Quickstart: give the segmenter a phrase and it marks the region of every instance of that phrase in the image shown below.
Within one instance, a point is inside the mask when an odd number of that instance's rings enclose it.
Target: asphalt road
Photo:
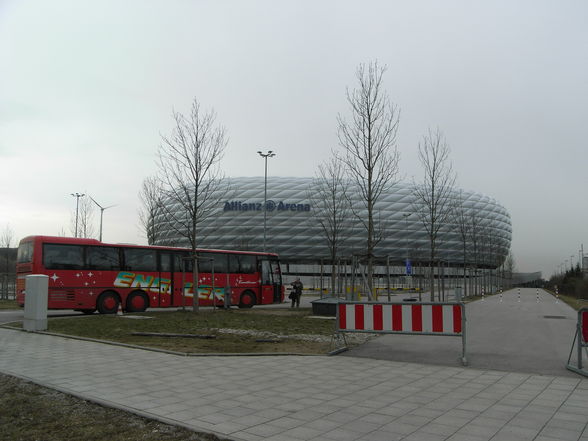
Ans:
[[[501,301],[498,295],[467,304],[466,309],[467,324],[466,353],[469,366],[481,369],[554,375],[576,376],[565,368],[575,332],[577,314],[572,308],[540,289],[538,302],[535,288],[522,288],[520,303],[516,289],[505,292]],[[345,353],[347,356],[451,366],[461,366],[461,337],[398,335],[383,335]],[[576,360],[574,351],[572,361]]]

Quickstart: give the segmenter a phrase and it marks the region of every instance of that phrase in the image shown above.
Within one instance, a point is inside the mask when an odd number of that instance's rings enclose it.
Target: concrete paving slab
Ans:
[[[298,441],[302,440],[423,440],[489,440],[525,438],[535,431],[536,439],[581,439],[588,423],[588,380],[584,379],[422,364],[354,357],[288,357],[186,357],[38,334],[0,329],[0,372],[13,375],[117,408],[122,408],[144,416],[237,440]]]

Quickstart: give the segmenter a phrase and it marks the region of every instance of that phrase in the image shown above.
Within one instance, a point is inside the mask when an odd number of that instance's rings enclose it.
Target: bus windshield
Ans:
[[[33,248],[34,242],[24,242],[19,245],[17,253],[17,263],[28,263],[32,262],[33,256]]]

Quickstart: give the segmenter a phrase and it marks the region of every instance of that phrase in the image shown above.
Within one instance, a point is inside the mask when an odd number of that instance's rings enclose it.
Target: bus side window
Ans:
[[[187,271],[187,267],[188,267],[187,263],[184,262],[183,258],[187,256],[177,253],[175,253],[173,259],[174,259],[173,266],[173,270],[176,272],[182,272]]]
[[[234,254],[229,254],[228,257],[228,272],[231,273],[240,273],[240,266],[239,257],[241,256]]]
[[[211,253],[199,253],[198,256],[198,271],[204,273],[211,273],[212,271],[212,266],[213,264],[211,259],[215,256]]]
[[[174,256],[170,253],[161,251],[159,255],[160,262],[159,271],[164,272],[171,272],[172,270],[172,256]]]
[[[239,259],[240,261],[240,273],[250,274],[256,272],[257,260],[256,256],[246,255],[241,255]]]
[[[272,270],[270,264],[270,262],[266,260],[262,260],[264,261],[261,261],[262,283],[264,285],[270,285],[273,283],[272,278]]]
[[[229,254],[229,269],[228,267],[230,273],[235,273],[248,274],[256,272],[256,256],[235,254]]]
[[[228,260],[229,255],[225,254],[217,253],[219,254],[212,254],[211,257],[213,257],[214,261],[214,268],[215,274],[222,273],[227,273],[229,268],[228,267]]]
[[[114,247],[87,246],[86,251],[86,261],[88,269],[103,270],[120,270],[119,253],[119,249]]]
[[[43,249],[43,264],[46,269],[82,269],[84,262],[84,255],[82,246],[72,245],[48,244],[44,244]]]
[[[144,271],[153,272],[157,271],[156,256],[155,250],[132,248],[124,248],[125,269],[129,271]]]

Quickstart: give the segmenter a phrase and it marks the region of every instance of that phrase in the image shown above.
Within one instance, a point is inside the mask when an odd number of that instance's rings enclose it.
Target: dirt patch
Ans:
[[[0,440],[13,440],[31,441],[35,440],[52,441],[104,440],[115,441],[220,441],[222,439],[210,434],[199,433],[149,420],[123,411],[108,408],[12,377],[0,374]]]

